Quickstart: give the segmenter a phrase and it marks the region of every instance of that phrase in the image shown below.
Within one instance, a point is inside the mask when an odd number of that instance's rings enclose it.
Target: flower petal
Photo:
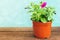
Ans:
[[[47,3],[48,2],[43,2],[41,6],[41,8],[42,8],[46,7]]]

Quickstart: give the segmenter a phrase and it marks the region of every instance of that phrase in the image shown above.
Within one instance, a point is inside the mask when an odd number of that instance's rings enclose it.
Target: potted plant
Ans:
[[[31,5],[30,6],[25,8],[25,9],[29,9],[29,13],[30,11],[32,15],[31,14],[31,19],[33,23],[33,27],[34,35],[39,38],[49,38],[51,35],[51,27],[53,19],[54,14],[56,14],[55,11],[55,9],[54,8],[49,6],[48,8],[47,3],[48,2],[39,2],[39,4],[31,3]]]

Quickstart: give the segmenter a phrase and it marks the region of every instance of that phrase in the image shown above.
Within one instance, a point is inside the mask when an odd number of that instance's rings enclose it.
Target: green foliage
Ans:
[[[25,9],[29,9],[28,13],[29,12],[31,12],[32,16],[31,14],[31,20],[39,22],[44,22],[42,23],[50,22],[51,20],[51,23],[53,19],[53,15],[56,14],[55,11],[56,10],[52,7],[46,7],[42,8],[40,7],[42,3],[41,1],[39,4],[31,3],[30,6],[25,8]]]

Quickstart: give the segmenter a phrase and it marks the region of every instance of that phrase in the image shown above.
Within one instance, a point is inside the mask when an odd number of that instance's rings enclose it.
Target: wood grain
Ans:
[[[19,27],[21,28],[17,27],[13,28],[15,27],[9,27],[11,28],[7,27],[9,28],[4,27],[6,28],[0,28],[0,31],[33,31],[33,28],[31,27],[27,27],[23,28],[25,27]],[[52,27],[52,31],[56,31],[60,30],[60,27]]]
[[[52,33],[50,38],[48,39],[39,39],[35,37],[34,37],[33,33],[33,29],[31,28],[0,28],[0,40],[60,40],[60,27],[55,27],[53,28],[52,29]]]

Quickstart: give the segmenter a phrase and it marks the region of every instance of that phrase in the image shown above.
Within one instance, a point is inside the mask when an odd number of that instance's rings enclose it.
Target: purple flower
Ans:
[[[47,3],[48,2],[44,2],[41,4],[41,8],[42,8],[46,7]]]

